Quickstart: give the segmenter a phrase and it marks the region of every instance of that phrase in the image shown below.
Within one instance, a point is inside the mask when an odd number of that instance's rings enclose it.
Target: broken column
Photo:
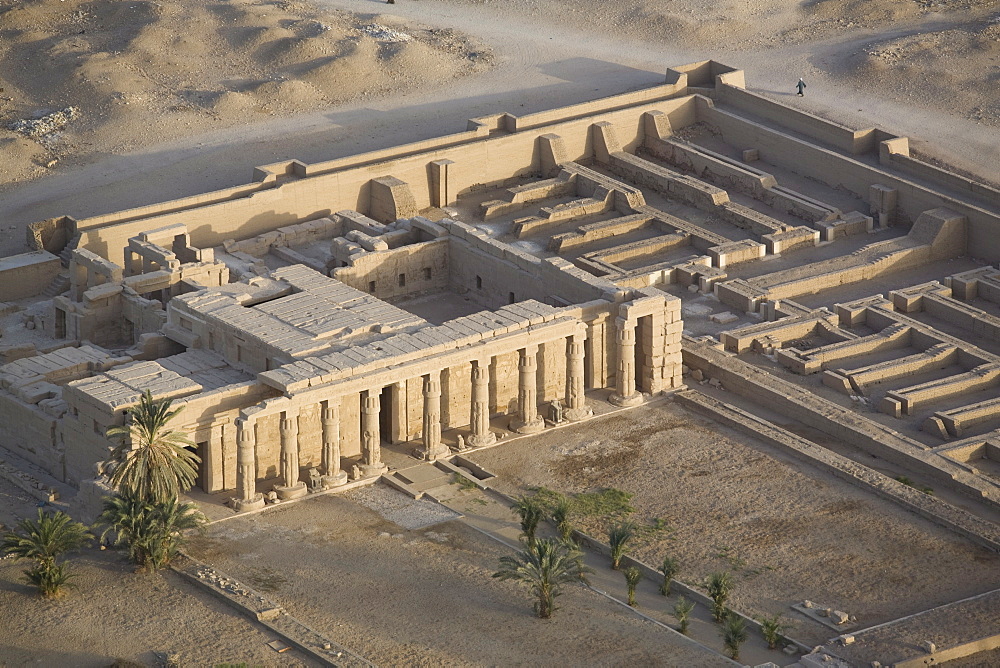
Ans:
[[[380,398],[381,389],[365,391],[362,395],[362,463],[360,467],[363,478],[380,475],[386,471],[387,467],[381,460],[381,439],[379,422],[380,410]]]
[[[425,460],[430,461],[450,454],[450,450],[441,442],[441,391],[440,372],[434,372],[424,377],[423,390],[424,405],[423,410],[423,428],[422,432],[423,446],[423,455]]]
[[[568,339],[567,346],[566,397],[567,409],[564,416],[567,420],[576,421],[591,415],[586,406],[585,391],[585,372],[584,368],[585,348],[585,334],[575,334]]]
[[[636,390],[635,363],[635,347],[636,343],[635,328],[636,322],[620,317],[616,319],[617,331],[617,348],[618,362],[617,389],[609,398],[610,402],[619,406],[633,406],[642,402],[643,398],[641,393]]]
[[[298,417],[287,413],[282,413],[280,425],[281,453],[281,485],[275,485],[275,491],[280,499],[285,500],[299,497],[305,495],[308,490],[305,482],[299,480],[300,473],[299,468],[298,423]]]

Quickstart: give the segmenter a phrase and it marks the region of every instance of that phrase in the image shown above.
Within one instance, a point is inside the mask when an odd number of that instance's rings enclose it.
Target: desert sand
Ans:
[[[711,57],[746,68],[750,89],[858,127],[876,124],[913,137],[916,151],[991,180],[998,180],[1000,103],[997,3],[990,0],[942,2],[824,0],[820,2],[697,3],[692,0],[557,3],[553,0],[401,0],[392,6],[368,0],[315,0],[311,2],[232,0],[209,5],[187,0],[169,3],[63,0],[0,0],[0,146],[0,254],[24,250],[24,225],[54,215],[87,216],[247,182],[252,166],[292,157],[310,162],[462,130],[468,117],[499,111],[526,113],[647,86],[660,81],[667,66]],[[32,138],[10,129],[11,125],[73,107],[75,118],[59,130]],[[806,98],[794,98],[792,86],[801,75],[809,84]]]
[[[166,655],[176,655],[185,666],[244,662],[250,665],[276,665],[277,654],[265,644],[278,638],[255,625],[227,605],[195,587],[173,572],[136,573],[119,550],[101,550],[95,545],[69,556],[74,586],[62,600],[40,600],[34,590],[20,580],[27,563],[0,559],[0,666],[86,667],[105,668],[118,659],[159,666]],[[36,516],[36,502],[6,480],[0,479],[0,529],[12,528],[20,518]],[[281,654],[279,664],[289,666],[315,666],[296,651]]]

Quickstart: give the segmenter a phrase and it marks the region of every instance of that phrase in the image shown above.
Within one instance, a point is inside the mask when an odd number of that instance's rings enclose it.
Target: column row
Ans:
[[[524,434],[542,431],[545,423],[537,408],[537,344],[519,349],[517,411],[509,423],[509,430]],[[492,356],[471,361],[471,392],[468,445],[478,447],[496,442],[496,436],[490,429],[490,391]],[[361,392],[361,461],[355,472],[355,478],[376,476],[388,470],[381,457],[380,406],[381,387]],[[321,402],[322,450],[320,473],[325,488],[347,483],[348,475],[341,468],[341,401],[339,397]],[[300,480],[299,459],[299,416],[290,412],[282,412],[280,419],[281,452],[279,478],[275,491],[282,500],[307,494],[307,485]],[[422,455],[427,461],[450,455],[450,450],[442,441],[441,404],[442,398],[441,371],[423,375]],[[248,510],[263,506],[263,497],[256,492],[256,437],[254,424],[238,419],[237,485],[239,497],[235,500],[238,510]],[[579,420],[590,414],[585,403],[585,335],[578,334],[568,338],[566,352],[566,419]],[[634,331],[632,341],[634,359]]]

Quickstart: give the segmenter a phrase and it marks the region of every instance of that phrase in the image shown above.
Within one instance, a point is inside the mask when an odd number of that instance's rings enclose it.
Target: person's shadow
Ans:
[[[786,96],[795,96],[797,92],[793,91],[789,92],[769,90],[767,89],[751,89],[751,92],[766,93],[766,94]]]

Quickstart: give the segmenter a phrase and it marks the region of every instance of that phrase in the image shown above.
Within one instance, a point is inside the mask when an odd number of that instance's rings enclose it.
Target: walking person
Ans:
[[[799,78],[798,82],[796,85],[797,90],[797,94],[800,98],[804,96],[804,89],[806,88],[806,84],[802,78]]]

